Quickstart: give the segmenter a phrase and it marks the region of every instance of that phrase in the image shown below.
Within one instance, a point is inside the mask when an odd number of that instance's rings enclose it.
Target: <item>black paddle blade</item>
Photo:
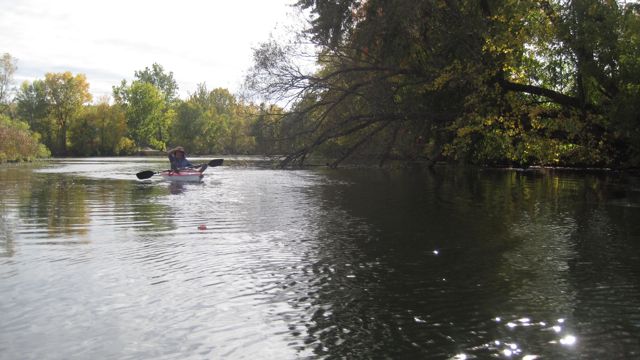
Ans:
[[[212,159],[208,164],[208,165],[213,167],[222,165],[223,163],[223,159]]]
[[[146,170],[148,171],[143,171],[136,174],[137,178],[142,180],[143,179],[147,179],[151,177],[155,174],[155,172],[150,170]]]

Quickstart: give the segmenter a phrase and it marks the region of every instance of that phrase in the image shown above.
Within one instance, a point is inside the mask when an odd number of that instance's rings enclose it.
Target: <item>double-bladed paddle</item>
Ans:
[[[159,171],[145,170],[147,171],[143,171],[136,174],[136,177],[141,180],[151,178],[153,175],[161,173],[163,171]],[[204,164],[193,166],[193,168],[201,167],[206,165],[212,167],[219,166],[223,164],[223,159],[214,159],[205,164]]]

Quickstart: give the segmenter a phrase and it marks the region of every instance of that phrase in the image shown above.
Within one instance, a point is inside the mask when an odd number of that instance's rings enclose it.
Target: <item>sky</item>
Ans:
[[[0,54],[8,53],[18,61],[14,79],[17,86],[26,80],[44,79],[45,73],[70,71],[74,74],[82,73],[86,75],[94,101],[112,92],[112,86],[117,85],[124,79],[131,82],[135,72],[158,63],[168,72],[173,72],[182,99],[195,91],[198,83],[206,83],[208,89],[227,88],[233,93],[239,92],[245,74],[252,64],[252,49],[273,36],[285,36],[286,27],[295,22],[295,9],[290,6],[296,0],[183,0],[179,1],[153,0],[111,0],[107,1],[75,0],[0,0]]]

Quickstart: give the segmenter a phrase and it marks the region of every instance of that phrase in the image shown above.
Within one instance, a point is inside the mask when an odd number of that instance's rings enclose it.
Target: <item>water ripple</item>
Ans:
[[[131,177],[142,169],[162,169],[165,159],[101,160],[66,159],[46,165],[40,170],[0,171],[0,290],[0,349],[6,358],[196,359],[203,358],[519,358],[619,358],[636,356],[640,321],[637,241],[640,231],[633,219],[639,215],[635,207],[615,204],[635,201],[633,191],[620,201],[610,199],[586,178],[543,177],[526,173],[430,174],[359,170],[326,172],[322,170],[279,171],[252,167],[225,166],[209,169],[203,183],[175,185],[153,179],[142,183]]]

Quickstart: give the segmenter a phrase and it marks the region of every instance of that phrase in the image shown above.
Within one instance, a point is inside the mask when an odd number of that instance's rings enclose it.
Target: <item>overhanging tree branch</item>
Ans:
[[[506,80],[499,77],[495,80],[504,90],[524,93],[541,96],[545,97],[560,105],[571,107],[577,109],[594,111],[595,112],[599,112],[598,108],[592,104],[586,103],[582,103],[578,98],[566,95],[556,91],[537,86],[517,83]]]

